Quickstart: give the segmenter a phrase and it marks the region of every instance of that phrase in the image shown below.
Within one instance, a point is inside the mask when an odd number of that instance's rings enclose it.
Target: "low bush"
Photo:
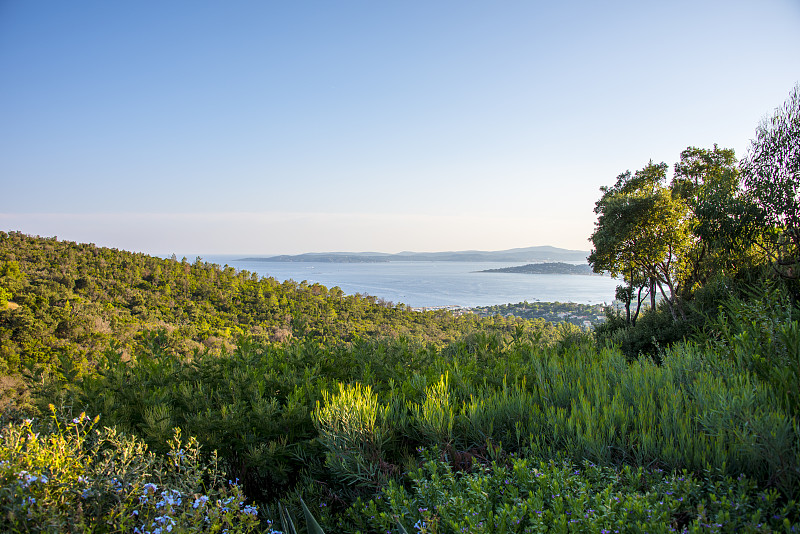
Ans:
[[[782,505],[776,493],[758,490],[753,481],[744,477],[706,480],[687,474],[669,474],[657,469],[601,467],[588,462],[577,465],[567,462],[540,462],[519,458],[498,459],[488,464],[475,464],[470,471],[455,471],[438,451],[426,452],[422,466],[409,474],[407,486],[393,481],[378,497],[356,503],[349,511],[347,529],[367,532],[444,534],[481,533],[555,533],[578,532],[613,533],[646,532],[794,532],[799,526],[798,506],[793,501]]]
[[[635,325],[628,325],[622,317],[611,311],[606,322],[595,329],[595,334],[598,348],[610,345],[616,346],[625,354],[629,361],[633,361],[642,356],[650,357],[656,362],[660,361],[663,349],[676,343],[688,339],[694,333],[698,318],[693,314],[689,314],[688,320],[675,320],[664,307],[658,307],[655,311],[647,310],[642,314]]]
[[[174,432],[165,455],[154,455],[141,440],[118,433],[115,429],[98,427],[99,418],[92,419],[83,414],[71,420],[62,420],[54,415],[45,422],[29,420],[6,425],[0,434],[0,532],[69,532],[76,533],[129,532],[147,534],[221,532],[238,533],[263,532],[264,526],[259,523],[257,508],[246,503],[240,486],[226,479],[213,454],[206,460],[202,460],[196,439],[182,440],[179,430]]]

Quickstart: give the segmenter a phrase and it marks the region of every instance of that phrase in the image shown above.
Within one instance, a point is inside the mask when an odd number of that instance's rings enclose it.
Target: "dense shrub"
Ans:
[[[82,414],[70,421],[54,417],[43,423],[30,420],[5,426],[0,434],[0,530],[7,532],[130,532],[159,534],[166,532],[261,532],[264,525],[259,524],[257,507],[247,505],[240,486],[227,480],[212,455],[209,461],[202,459],[195,439],[182,440],[179,431],[174,432],[165,455],[154,455],[141,440],[122,434],[111,428],[98,428],[98,417],[92,419]]]
[[[128,354],[146,346],[149,333],[159,331],[165,349],[188,358],[195,352],[230,353],[241,336],[266,341],[308,340],[327,343],[354,342],[362,338],[401,337],[443,346],[478,328],[501,328],[527,322],[513,318],[481,318],[473,314],[456,316],[447,311],[413,312],[402,305],[391,305],[371,296],[345,295],[340,288],[292,281],[281,281],[205,262],[160,258],[108,248],[0,231],[0,375],[18,373],[37,366],[50,370],[64,356],[89,371],[111,342]]]
[[[794,532],[798,526],[798,506],[793,502],[783,506],[775,493],[760,491],[752,481],[742,477],[736,479],[704,480],[686,473],[670,474],[657,469],[600,467],[589,462],[576,466],[569,462],[539,462],[518,458],[473,465],[470,471],[455,471],[448,462],[439,459],[439,454],[425,453],[426,459],[420,467],[409,474],[409,486],[393,482],[376,498],[356,503],[349,512],[350,530],[359,529],[365,532],[417,532],[429,534],[590,532],[607,533],[652,532]]]
[[[198,357],[184,362],[175,356],[143,353],[128,363],[110,354],[96,376],[83,378],[70,402],[93,413],[102,413],[109,423],[141,436],[156,450],[162,450],[174,427],[196,436],[206,450],[217,450],[230,471],[242,480],[250,497],[268,502],[314,481],[321,498],[348,500],[372,492],[413,464],[417,447],[438,447],[468,463],[470,457],[485,455],[486,448],[500,443],[507,452],[545,459],[562,456],[590,460],[601,465],[655,466],[701,473],[711,468],[724,476],[747,475],[763,486],[777,488],[788,498],[797,496],[800,489],[800,451],[797,421],[775,394],[771,385],[700,345],[681,344],[665,350],[661,365],[644,358],[631,363],[616,349],[597,351],[587,342],[559,343],[544,348],[528,337],[505,340],[490,337],[476,344],[458,343],[443,350],[391,341],[342,346],[242,344],[232,355]]]
[[[754,374],[772,386],[786,409],[796,415],[800,412],[800,335],[800,306],[791,302],[791,298],[786,288],[774,283],[751,289],[749,298],[732,296],[723,301],[718,314],[704,324],[704,336],[713,352],[722,358],[734,362],[737,368]]]
[[[599,348],[608,345],[613,345],[617,347],[632,361],[642,356],[650,357],[656,361],[660,361],[663,349],[675,343],[685,340],[691,336],[694,332],[699,320],[697,314],[688,314],[687,320],[675,320],[665,307],[659,307],[654,311],[647,309],[641,315],[635,325],[626,324],[625,320],[618,313],[610,311],[606,322],[595,329],[596,340]]]

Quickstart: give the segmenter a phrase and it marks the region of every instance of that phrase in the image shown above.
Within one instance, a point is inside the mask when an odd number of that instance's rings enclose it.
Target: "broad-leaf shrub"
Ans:
[[[642,313],[635,325],[628,325],[620,315],[613,311],[609,311],[607,321],[595,329],[598,349],[608,345],[614,345],[626,355],[629,361],[633,361],[642,356],[650,357],[659,362],[662,355],[663,349],[691,337],[693,330],[698,325],[698,317],[693,314],[689,314],[686,320],[676,321],[664,306],[658,306],[654,312],[649,309]]]
[[[605,533],[654,532],[794,532],[798,527],[798,507],[796,503],[780,504],[776,493],[758,490],[752,481],[744,477],[705,481],[686,473],[668,474],[658,469],[600,467],[587,461],[578,466],[568,462],[540,462],[519,458],[473,466],[469,472],[456,471],[436,453],[425,453],[425,460],[419,469],[409,473],[407,486],[393,481],[380,495],[370,500],[357,502],[348,513],[353,528],[365,532],[445,534],[480,533],[556,533],[579,532]]]

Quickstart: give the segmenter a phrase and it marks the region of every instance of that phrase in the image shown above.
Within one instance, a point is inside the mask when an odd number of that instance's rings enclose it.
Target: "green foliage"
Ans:
[[[225,356],[199,354],[189,362],[170,354],[139,352],[133,361],[125,362],[114,352],[107,353],[96,374],[84,377],[74,401],[94,412],[106,414],[108,423],[141,435],[151,446],[159,450],[173,427],[177,426],[198,437],[207,450],[217,450],[255,498],[273,497],[295,481],[305,463],[303,457],[294,457],[296,453],[313,451],[316,456],[315,433],[310,414],[328,381],[317,381],[323,364],[314,357],[313,349],[306,345],[297,345],[290,351],[277,346],[257,346],[245,341],[235,353]]]
[[[218,450],[223,463],[242,480],[248,496],[261,502],[285,499],[299,490],[312,502],[332,504],[318,520],[325,526],[355,498],[369,496],[415,465],[418,448],[443,450],[455,467],[467,468],[472,460],[491,457],[498,443],[509,453],[544,459],[562,457],[588,459],[601,465],[658,466],[701,474],[709,470],[723,476],[747,475],[763,487],[775,487],[788,498],[800,494],[800,433],[795,414],[777,397],[770,376],[760,378],[699,345],[681,344],[664,350],[660,366],[647,358],[630,362],[618,349],[596,350],[593,343],[578,339],[544,346],[516,332],[511,337],[475,336],[440,350],[387,341],[372,344],[331,346],[244,344],[231,355],[201,356],[188,363],[169,355],[141,354],[129,363],[110,356],[96,377],[83,378],[69,403],[104,415],[107,421],[144,437],[158,451],[174,426],[197,438],[206,450]],[[390,354],[400,355],[393,366]]]
[[[67,356],[84,371],[89,371],[111,343],[128,355],[149,343],[150,332],[159,332],[161,349],[187,357],[197,352],[221,353],[232,350],[241,336],[258,340],[279,342],[297,339],[318,342],[353,342],[366,337],[402,337],[443,345],[482,325],[498,323],[496,319],[482,319],[473,314],[455,316],[447,311],[417,312],[379,302],[375,297],[347,296],[338,288],[291,281],[281,282],[236,269],[204,263],[198,258],[194,263],[159,258],[91,245],[27,236],[18,232],[0,232],[0,297],[9,293],[14,297],[14,306],[0,306],[0,372],[17,373],[37,366],[50,373],[62,356]],[[501,326],[513,321],[500,320]]]
[[[324,534],[324,531],[316,520],[314,516],[310,511],[304,501],[301,499],[300,501],[302,506],[307,526],[308,534]]]
[[[416,432],[422,442],[438,444],[450,444],[453,440],[453,428],[455,417],[454,407],[452,402],[448,376],[445,374],[440,377],[439,381],[428,386],[425,391],[424,401],[408,403]]]
[[[12,294],[6,289],[0,286],[0,309],[5,309],[8,305],[9,301],[12,297]]]
[[[800,413],[800,392],[797,387],[800,382],[800,307],[792,305],[789,295],[776,284],[752,289],[750,298],[730,297],[723,303],[721,313],[708,322],[705,326],[710,345],[720,357],[733,360],[738,368],[752,373],[771,385],[786,410],[794,414]]]
[[[691,246],[691,225],[687,216],[688,206],[684,200],[675,194],[665,185],[667,165],[651,163],[631,176],[630,171],[619,175],[614,186],[601,188],[603,195],[594,208],[599,217],[592,238],[593,248],[588,259],[595,272],[606,271],[615,276],[621,276],[629,287],[630,294],[642,287],[650,286],[651,307],[655,308],[655,286],[659,287],[661,294],[673,317],[684,316],[682,304],[678,298],[685,283],[685,267],[686,252]]]
[[[747,156],[742,163],[743,182],[747,190],[747,199],[752,209],[743,223],[751,238],[759,236],[755,241],[769,256],[778,273],[789,279],[800,279],[800,174],[800,153],[797,148],[800,143],[800,85],[796,85],[783,105],[759,125]]]
[[[97,428],[98,418],[92,419],[83,414],[68,422],[53,416],[47,425],[28,420],[5,426],[0,437],[0,528],[5,532],[217,532],[224,529],[228,532],[260,532],[257,508],[244,504],[245,499],[238,485],[227,483],[212,455],[211,461],[202,460],[195,439],[183,441],[178,431],[174,432],[165,455],[153,455],[141,441],[110,428]]]
[[[323,391],[323,403],[317,402],[315,410],[312,415],[315,425],[319,432],[319,438],[326,450],[326,467],[336,479],[350,486],[365,486],[373,490],[382,487],[388,480],[387,465],[383,461],[383,450],[391,437],[391,430],[388,424],[387,412],[389,407],[379,405],[377,397],[370,387],[357,384],[350,386],[339,384],[338,392],[334,395]]]
[[[270,530],[270,534],[297,534],[298,531],[291,513],[287,507],[282,503],[278,503],[277,507],[280,527],[282,531]],[[324,534],[324,531],[308,508],[301,497],[299,500],[306,523],[308,534]]]
[[[457,472],[447,463],[428,455],[422,466],[409,474],[410,488],[393,481],[378,498],[355,504],[348,514],[354,527],[368,532],[406,532],[407,527],[415,532],[435,534],[463,533],[670,532],[679,530],[687,532],[756,532],[793,531],[798,525],[798,506],[793,502],[782,506],[774,493],[759,491],[753,483],[744,477],[705,481],[686,473],[666,474],[658,469],[604,468],[585,461],[580,467],[567,462],[539,462],[518,458],[473,465],[471,470]]]
[[[738,285],[743,279],[759,272],[764,260],[757,247],[763,236],[758,232],[743,230],[743,225],[754,226],[753,210],[741,185],[734,151],[715,146],[711,149],[690,147],[682,152],[669,187],[665,185],[667,166],[650,164],[631,177],[630,171],[619,176],[614,186],[601,188],[603,195],[597,203],[598,222],[592,240],[595,247],[589,258],[596,271],[608,271],[623,277],[625,284],[618,287],[616,298],[625,305],[625,316],[612,315],[606,324],[597,326],[595,331],[599,346],[614,342],[632,359],[644,354],[658,359],[660,349],[684,339],[701,325],[727,295],[706,290],[708,284],[717,289],[728,284]],[[639,313],[646,297],[650,299],[650,307],[640,319]],[[701,302],[693,302],[700,295]]]
[[[693,324],[697,319],[695,315],[687,315],[687,320],[676,322],[669,312],[662,306],[653,311],[648,308],[634,324],[629,324],[618,314],[611,312],[605,324],[596,327],[595,332],[598,348],[611,344],[619,348],[631,362],[642,356],[651,358],[655,361],[661,361],[663,349],[675,343],[685,340],[694,334]]]

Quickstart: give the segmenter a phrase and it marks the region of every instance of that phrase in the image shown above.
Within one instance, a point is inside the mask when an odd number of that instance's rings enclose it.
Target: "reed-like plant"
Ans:
[[[379,488],[386,484],[392,467],[384,460],[383,451],[392,434],[386,416],[388,405],[381,405],[370,386],[339,384],[337,393],[331,394],[323,391],[323,400],[317,403],[312,416],[319,433],[319,438],[326,450],[326,466],[334,477],[348,485],[359,487]]]
[[[409,404],[414,426],[417,433],[424,442],[431,443],[444,446],[453,442],[453,427],[456,413],[454,407],[451,403],[448,374],[443,374],[437,382],[429,386],[425,392],[425,399],[421,402],[414,402]]]

